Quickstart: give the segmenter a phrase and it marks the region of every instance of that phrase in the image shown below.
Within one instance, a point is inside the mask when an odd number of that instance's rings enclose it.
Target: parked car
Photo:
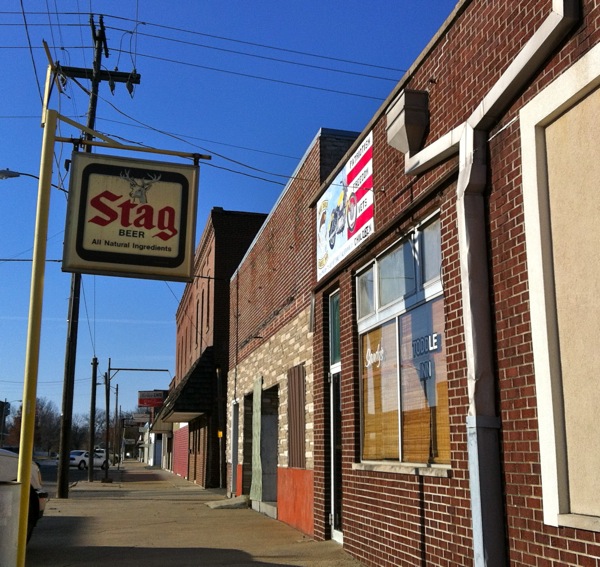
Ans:
[[[48,493],[43,487],[41,474],[39,466],[34,462],[32,464],[30,482],[29,510],[28,517],[27,539],[28,541],[38,520],[43,516],[45,508],[49,498]],[[11,482],[17,480],[18,470],[18,453],[0,448],[0,482]]]
[[[89,452],[82,450],[74,450],[70,452],[70,467],[76,467],[82,470],[86,469],[89,465]],[[93,462],[94,469],[96,467],[104,469],[108,468],[109,462],[104,456],[98,453],[94,453]]]

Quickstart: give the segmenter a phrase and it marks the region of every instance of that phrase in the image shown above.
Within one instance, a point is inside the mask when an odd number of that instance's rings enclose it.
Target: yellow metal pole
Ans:
[[[22,405],[22,415],[18,472],[18,481],[21,485],[17,556],[17,567],[24,567],[27,540],[28,509],[34,442],[37,386],[45,267],[53,156],[58,112],[47,109],[46,113],[41,156],[35,231],[34,240],[27,342]]]

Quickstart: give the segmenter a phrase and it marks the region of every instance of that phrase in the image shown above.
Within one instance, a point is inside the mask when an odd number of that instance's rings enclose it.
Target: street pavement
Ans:
[[[169,472],[147,466],[136,461],[126,461],[119,469],[111,466],[106,483],[104,472],[96,471],[94,483],[83,480],[72,481],[67,500],[52,498],[48,503],[44,517],[40,520],[27,547],[26,567],[123,566],[168,566],[273,566],[356,567],[361,566],[334,541],[318,542],[287,525],[250,509],[235,499],[228,499],[223,489],[203,489]]]

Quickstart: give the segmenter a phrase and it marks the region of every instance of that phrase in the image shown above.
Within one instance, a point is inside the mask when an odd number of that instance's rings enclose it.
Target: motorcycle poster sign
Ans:
[[[323,277],[371,235],[374,231],[373,166],[373,136],[370,132],[334,179],[317,203],[317,281]]]

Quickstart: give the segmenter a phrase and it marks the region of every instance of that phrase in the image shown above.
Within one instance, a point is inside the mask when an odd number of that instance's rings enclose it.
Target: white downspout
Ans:
[[[486,199],[484,194],[487,180],[487,131],[474,130],[467,124],[460,143],[460,160],[456,202],[464,327],[469,405],[466,421],[473,536],[474,566],[506,566],[505,522],[502,490],[499,430],[500,426],[497,410],[488,270],[486,211]]]
[[[503,567],[506,563],[506,544],[499,431],[500,425],[497,408],[490,300],[489,275],[489,260],[487,250],[486,201],[484,193],[487,183],[487,149],[489,128],[496,123],[506,107],[526,85],[579,19],[579,4],[577,0],[553,0],[552,11],[482,101],[467,121],[413,155],[409,151],[405,153],[405,174],[417,174],[429,170],[453,155],[459,154],[459,171],[457,187],[457,218],[469,404],[467,415],[467,437],[472,517],[474,566],[479,567]],[[411,147],[406,141],[401,147]]]

